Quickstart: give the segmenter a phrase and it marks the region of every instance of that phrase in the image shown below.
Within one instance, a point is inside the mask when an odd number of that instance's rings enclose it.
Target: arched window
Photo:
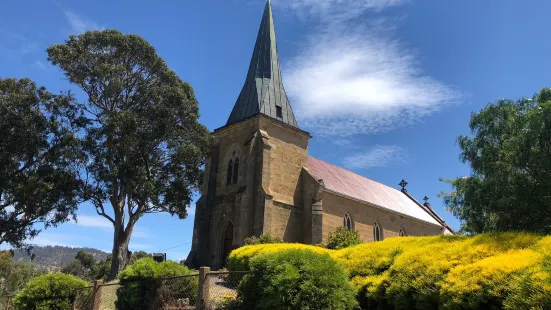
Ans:
[[[380,226],[378,223],[379,222],[374,222],[373,229],[374,242],[375,241],[379,241],[383,239],[382,234]]]
[[[235,162],[233,166],[233,184],[236,184],[238,180],[239,168],[239,158],[235,159]]]
[[[346,213],[344,216],[343,222],[343,226],[349,230],[352,230],[353,228],[353,222],[349,214]]]
[[[233,162],[231,159],[228,164],[227,171],[226,185],[230,185],[232,180]]]
[[[406,236],[405,231],[404,232],[403,228],[400,228],[399,232],[399,236],[402,237]]]

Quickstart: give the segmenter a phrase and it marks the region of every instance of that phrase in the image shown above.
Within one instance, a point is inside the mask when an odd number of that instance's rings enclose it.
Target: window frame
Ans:
[[[400,227],[399,231],[399,235],[400,237],[404,237],[407,236],[404,229],[401,227]]]
[[[343,218],[343,227],[344,227],[349,230],[354,230],[354,222],[352,218],[349,213],[345,213],[344,217]],[[350,225],[347,225],[348,224]]]
[[[239,158],[236,158],[233,165],[233,169],[232,184],[237,184],[239,175]]]
[[[233,161],[234,160],[230,159],[227,166],[226,184],[227,185],[231,185],[232,181],[233,166]]]
[[[376,220],[373,225],[373,239],[375,242],[384,240],[383,239],[383,237],[382,230],[380,225]]]

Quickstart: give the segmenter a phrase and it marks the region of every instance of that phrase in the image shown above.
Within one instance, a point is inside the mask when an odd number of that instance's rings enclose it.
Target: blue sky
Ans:
[[[550,1],[476,0],[451,1],[403,0],[272,0],[284,84],[300,126],[313,134],[309,151],[311,155],[394,187],[403,178],[409,182],[408,191],[419,199],[427,194],[433,207],[456,229],[459,222],[446,212],[437,192],[450,189],[438,179],[469,175],[469,168],[459,162],[456,136],[469,133],[468,123],[471,113],[500,98],[517,98],[531,95],[542,87],[549,86],[551,42],[548,38]],[[3,0],[0,15],[0,77],[29,77],[53,92],[76,88],[67,82],[60,71],[47,62],[45,50],[48,45],[63,42],[69,34],[91,29],[113,29],[140,35],[150,42],[173,70],[193,86],[200,104],[201,120],[211,130],[224,125],[244,82],[265,2],[261,0],[143,1],[13,1]],[[193,208],[188,218],[182,221],[163,214],[148,215],[139,221],[131,242],[131,249],[152,252],[164,250],[171,259],[184,259],[189,251],[193,222]],[[53,244],[91,247],[110,251],[112,244],[112,229],[107,221],[96,215],[94,209],[85,204],[80,209],[79,223],[68,223],[43,233],[32,242],[40,245]]]

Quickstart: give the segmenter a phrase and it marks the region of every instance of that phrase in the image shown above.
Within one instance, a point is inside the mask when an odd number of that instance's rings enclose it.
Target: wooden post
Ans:
[[[92,293],[92,310],[100,309],[99,308],[99,304],[100,304],[99,300],[97,300],[99,296],[98,291],[100,282],[98,280],[94,280],[93,284]]]
[[[204,309],[205,306],[208,301],[209,289],[209,282],[210,282],[207,278],[208,274],[210,271],[210,267],[200,267],[199,272],[199,279],[198,292],[196,304],[197,309]]]

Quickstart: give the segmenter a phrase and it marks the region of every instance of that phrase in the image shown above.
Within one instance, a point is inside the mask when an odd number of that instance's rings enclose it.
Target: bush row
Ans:
[[[229,268],[235,270],[251,270],[256,258],[291,251],[312,251],[319,254],[326,254],[342,267],[356,291],[357,299],[362,307],[372,309],[516,309],[551,309],[551,237],[522,233],[493,233],[474,236],[446,236],[390,238],[384,241],[364,244],[339,250],[330,250],[318,247],[296,244],[283,244],[246,246],[233,251],[229,258]]]

